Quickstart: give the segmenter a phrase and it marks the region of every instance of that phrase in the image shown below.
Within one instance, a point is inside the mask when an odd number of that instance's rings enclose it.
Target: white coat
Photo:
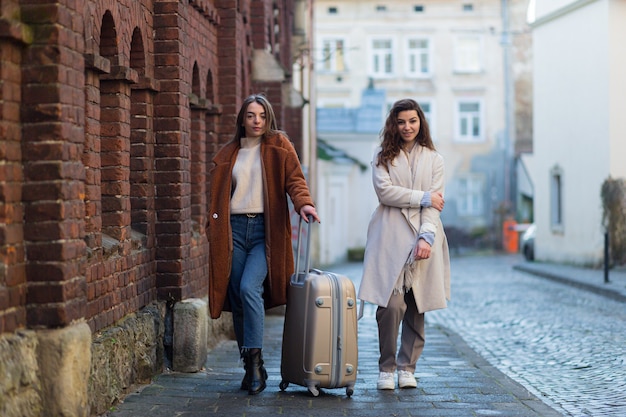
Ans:
[[[434,232],[435,238],[429,259],[416,261],[418,266],[414,270],[412,288],[419,313],[445,308],[450,298],[450,266],[448,245],[438,209],[419,206],[425,191],[444,193],[444,166],[443,157],[436,152],[418,144],[414,152],[419,152],[412,167],[406,153],[401,151],[390,166],[376,166],[380,147],[376,150],[371,164],[374,189],[378,197],[379,205],[372,216],[368,228],[362,280],[359,289],[358,298],[367,302],[386,307],[407,261],[417,241],[419,233],[425,231]]]

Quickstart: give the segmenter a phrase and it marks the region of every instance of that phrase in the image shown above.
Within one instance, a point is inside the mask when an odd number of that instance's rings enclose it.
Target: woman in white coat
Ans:
[[[444,206],[444,165],[442,156],[436,152],[424,113],[416,101],[405,98],[393,104],[381,133],[382,144],[375,152],[372,164],[374,189],[380,202],[369,223],[365,253],[363,278],[360,285],[358,298],[378,306],[376,313],[380,348],[378,389],[395,389],[394,372],[398,370],[398,387],[403,388],[414,388],[418,385],[413,374],[425,343],[424,312],[446,307],[450,296],[450,267],[448,246],[440,216]],[[401,344],[398,351],[397,342],[400,324],[402,324]]]

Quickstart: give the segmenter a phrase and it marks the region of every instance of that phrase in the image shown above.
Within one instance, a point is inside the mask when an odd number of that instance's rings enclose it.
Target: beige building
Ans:
[[[446,206],[443,216],[453,246],[462,244],[462,236],[484,234],[483,244],[498,244],[500,226],[505,212],[515,214],[514,151],[515,123],[531,111],[520,112],[515,105],[515,88],[525,88],[512,77],[528,77],[528,67],[511,65],[518,57],[527,58],[521,51],[528,45],[518,41],[527,29],[522,26],[513,29],[511,22],[525,22],[526,1],[511,2],[516,7],[501,8],[508,2],[495,0],[457,1],[429,0],[410,2],[403,1],[317,0],[314,7],[315,61],[318,139],[344,154],[335,154],[318,164],[319,197],[326,225],[322,225],[321,242],[323,261],[332,262],[342,257],[347,248],[365,245],[367,224],[377,202],[371,186],[369,163],[387,112],[394,101],[408,97],[418,101],[427,115],[435,145],[446,161]],[[521,131],[530,139],[531,129],[522,127]]]

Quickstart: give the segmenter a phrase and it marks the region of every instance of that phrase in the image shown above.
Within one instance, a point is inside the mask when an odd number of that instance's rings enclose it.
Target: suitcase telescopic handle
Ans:
[[[310,252],[311,230],[311,225],[313,222],[313,215],[307,215],[308,222],[307,225],[307,231],[305,251],[305,269],[303,270],[300,269],[300,250],[302,242],[302,226],[303,220],[302,216],[299,217],[298,236],[296,251],[296,257],[295,274],[296,282],[300,282],[304,281],[304,278],[310,269]],[[302,280],[299,279],[302,272]]]

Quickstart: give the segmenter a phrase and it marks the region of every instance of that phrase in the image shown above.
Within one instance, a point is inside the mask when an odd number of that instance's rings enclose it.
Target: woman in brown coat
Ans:
[[[271,105],[263,95],[252,95],[245,100],[237,116],[236,129],[233,139],[222,147],[213,159],[214,166],[211,171],[208,219],[206,229],[209,245],[209,305],[211,317],[218,318],[222,311],[232,311],[234,329],[246,372],[240,388],[256,395],[266,387],[267,372],[263,366],[262,349],[265,309],[286,304],[288,280],[294,269],[289,211],[287,195],[291,198],[295,209],[307,222],[309,214],[319,221],[298,157],[292,144],[283,132],[277,130],[276,121]]]
[[[450,271],[448,245],[439,214],[444,206],[444,160],[435,150],[423,111],[415,100],[405,99],[396,102],[390,111],[382,132],[382,144],[376,151],[372,164],[373,185],[380,203],[369,222],[362,280],[359,289],[359,299],[378,305],[376,316],[378,326],[380,351],[378,389],[395,389],[394,372],[398,370],[398,384],[400,388],[416,388],[414,374],[416,363],[424,347],[424,312],[444,308],[450,296]],[[402,326],[401,346],[398,351],[397,344],[400,322]]]

